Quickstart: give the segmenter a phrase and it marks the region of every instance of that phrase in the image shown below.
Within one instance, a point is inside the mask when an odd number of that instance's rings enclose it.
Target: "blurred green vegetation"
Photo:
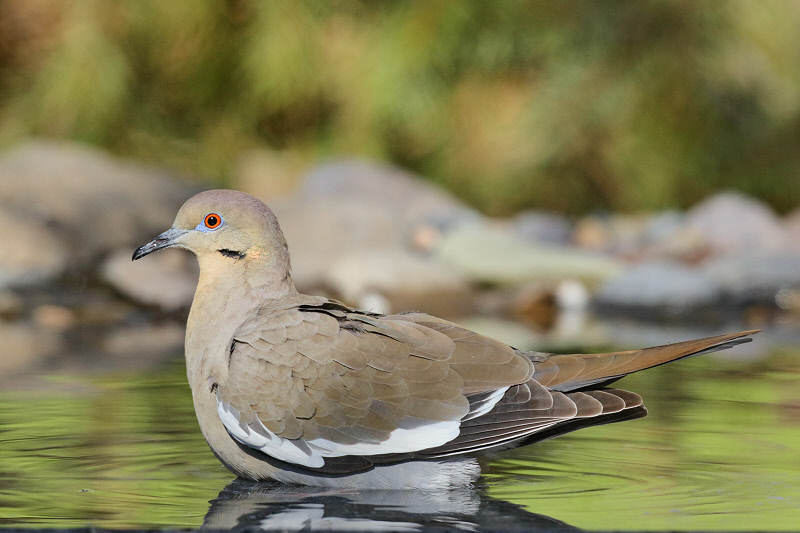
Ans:
[[[290,152],[307,161],[338,155],[357,155],[389,161],[423,174],[488,213],[505,214],[530,206],[574,213],[595,209],[631,210],[686,206],[719,189],[734,188],[764,199],[783,212],[800,205],[800,2],[792,0],[625,0],[582,2],[461,0],[381,2],[339,0],[326,2],[234,0],[0,0],[0,147],[30,136],[74,139],[103,147],[120,154],[232,185],[241,153],[255,148]]]

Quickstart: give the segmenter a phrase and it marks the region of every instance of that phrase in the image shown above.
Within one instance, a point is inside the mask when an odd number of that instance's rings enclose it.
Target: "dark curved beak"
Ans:
[[[153,252],[170,247],[176,244],[175,240],[189,231],[187,230],[172,228],[164,232],[154,239],[142,246],[136,249],[131,260],[137,260]]]

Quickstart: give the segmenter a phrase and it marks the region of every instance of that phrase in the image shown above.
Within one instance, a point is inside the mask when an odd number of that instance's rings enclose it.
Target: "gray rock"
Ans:
[[[622,268],[616,260],[602,255],[561,246],[530,243],[497,225],[475,223],[463,225],[453,229],[445,235],[441,245],[435,252],[436,257],[459,271],[471,281],[499,285],[516,285],[537,281],[557,281],[565,279],[577,279],[592,284],[604,281],[616,275]]]
[[[278,200],[264,199],[278,216],[287,239],[292,257],[292,276],[299,289],[309,291],[325,286],[329,282],[327,272],[331,265],[352,253],[372,250],[376,248],[429,250],[438,245],[445,230],[466,220],[478,219],[479,215],[442,190],[409,173],[383,165],[361,161],[340,161],[322,165],[311,172],[302,182],[293,198]]]
[[[731,303],[737,305],[763,304],[782,307],[781,302],[775,300],[783,290],[800,289],[800,252],[784,252],[772,254],[745,255],[716,260],[707,266],[706,271],[708,275],[720,284]]]
[[[324,278],[326,285],[344,300],[364,307],[365,302],[375,298],[376,294],[382,296],[389,306],[379,311],[402,311],[410,309],[423,309],[427,312],[448,314],[444,304],[449,303],[450,311],[461,308],[470,298],[469,286],[461,276],[451,268],[431,258],[418,255],[401,248],[378,249],[353,251],[330,263]]]
[[[152,237],[170,225],[179,206],[199,188],[186,184],[163,172],[131,165],[81,145],[38,141],[27,143],[5,153],[0,158],[0,207],[23,220],[32,220],[48,227],[69,250],[70,266],[88,266],[99,256],[124,246],[132,246]]]
[[[190,307],[198,279],[198,269],[195,259],[189,254],[180,250],[166,250],[136,262],[131,262],[132,249],[123,249],[114,253],[103,262],[100,271],[102,279],[121,293],[132,300],[142,304],[157,307],[168,312]]]
[[[586,249],[611,253],[621,256],[629,256],[638,254],[644,245],[650,217],[646,215],[627,215],[615,214],[603,216],[589,216],[581,218],[576,224],[572,238],[575,245]]]
[[[653,215],[645,224],[643,234],[643,240],[646,245],[656,245],[672,238],[675,234],[679,232],[685,223],[685,215],[677,211],[666,211]]]
[[[391,214],[380,206],[349,199],[336,199],[316,198],[305,200],[297,199],[275,203],[271,205],[280,222],[288,243],[292,262],[292,277],[299,290],[309,291],[324,285],[326,273],[332,263],[353,252],[381,247],[403,247],[407,236]]]
[[[789,239],[777,216],[765,203],[735,192],[724,192],[716,195],[695,206],[687,214],[686,226],[688,230],[698,233],[703,239],[711,255],[716,256],[732,254],[750,254],[756,252],[776,252],[786,249],[789,245]]]
[[[718,304],[722,297],[722,287],[708,274],[676,263],[664,262],[652,262],[633,266],[603,285],[595,296],[594,303],[597,309],[619,313],[638,313],[641,318],[675,318],[683,316],[690,317],[701,311],[707,310]]]
[[[0,288],[24,286],[51,280],[62,274],[67,267],[69,255],[67,249],[45,224],[35,219],[12,214],[7,207],[0,205],[0,227],[7,228],[0,242]]]
[[[560,214],[537,211],[525,211],[514,217],[513,224],[516,234],[530,241],[555,244],[567,244],[570,239],[572,231],[572,222],[566,217]]]
[[[345,160],[325,164],[310,172],[301,185],[296,196],[302,200],[323,198],[334,202],[340,199],[356,200],[374,206],[379,206],[392,214],[400,225],[415,225],[424,221],[433,222],[448,225],[461,220],[478,218],[479,214],[442,189],[409,172],[377,163],[357,160]]]

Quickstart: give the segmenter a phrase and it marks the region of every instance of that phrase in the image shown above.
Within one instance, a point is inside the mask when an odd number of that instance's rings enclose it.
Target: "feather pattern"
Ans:
[[[305,296],[299,305],[263,307],[233,335],[229,376],[216,390],[219,417],[232,437],[244,445],[284,462],[323,472],[363,469],[367,465],[414,459],[430,459],[485,451],[545,438],[568,426],[575,429],[621,417],[624,410],[643,410],[641,398],[634,393],[615,389],[602,389],[600,385],[634,371],[739,340],[742,333],[642,350],[608,354],[556,355],[520,351],[446,321],[418,313],[385,316],[355,311],[336,301]],[[246,374],[246,383],[229,377]]]

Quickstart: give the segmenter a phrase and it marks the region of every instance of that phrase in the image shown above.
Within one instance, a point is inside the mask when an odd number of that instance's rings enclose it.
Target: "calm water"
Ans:
[[[407,491],[335,491],[238,482],[212,456],[197,428],[182,364],[179,360],[156,373],[96,378],[51,378],[37,391],[13,389],[0,392],[0,526],[137,528],[258,526],[283,529],[416,530],[423,526],[518,529],[556,526],[599,529],[800,529],[800,350],[779,350],[756,362],[739,362],[717,357],[700,358],[658,368],[625,379],[620,385],[643,394],[651,414],[645,419],[583,430],[551,441],[503,453],[485,464],[482,486],[446,493],[429,494]]]

